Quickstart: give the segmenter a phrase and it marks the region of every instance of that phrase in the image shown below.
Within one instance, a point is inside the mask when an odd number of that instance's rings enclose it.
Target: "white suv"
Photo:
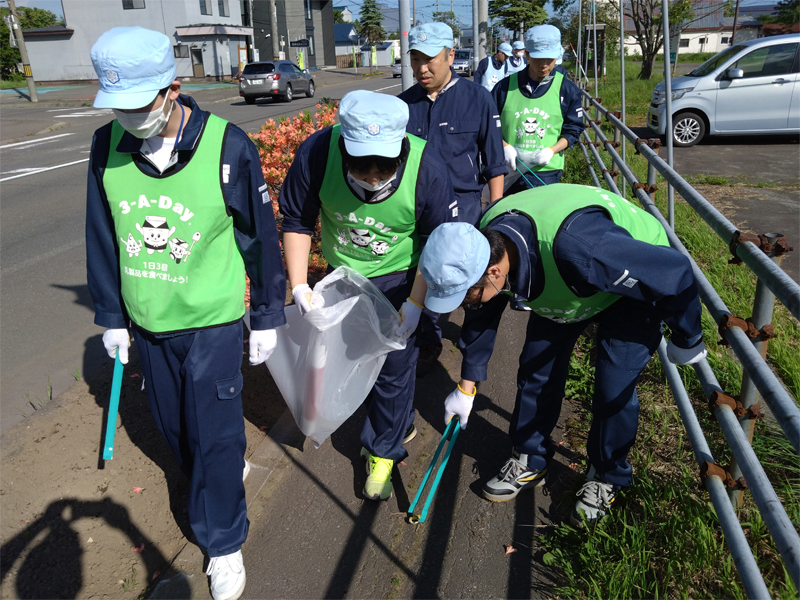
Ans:
[[[686,75],[672,79],[673,144],[685,147],[695,145],[707,135],[781,134],[800,132],[800,34],[789,34],[740,42],[719,53]],[[665,99],[664,82],[657,84],[653,93],[646,124],[655,133],[666,136]]]

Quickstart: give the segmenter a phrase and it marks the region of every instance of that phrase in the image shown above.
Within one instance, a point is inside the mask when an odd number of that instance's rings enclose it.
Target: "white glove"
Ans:
[[[412,335],[417,328],[423,309],[419,304],[408,298],[401,307],[399,312],[401,319],[401,324],[395,329],[395,335],[407,339]]]
[[[266,330],[254,330],[250,332],[249,341],[249,361],[251,365],[257,365],[265,362],[275,349],[277,342],[277,335],[275,329],[270,329]]]
[[[106,329],[103,335],[102,340],[105,348],[108,354],[112,359],[116,357],[117,348],[119,351],[119,356],[122,364],[127,364],[128,360],[128,349],[130,346],[130,338],[127,329]]]
[[[507,145],[503,147],[504,153],[505,163],[512,174],[516,169],[516,161],[518,153],[515,147],[511,145]]]
[[[551,161],[554,156],[553,150],[549,147],[537,151],[532,158],[532,164],[535,166],[542,166],[547,164]]]
[[[670,362],[677,365],[689,365],[694,364],[706,357],[707,351],[703,342],[690,349],[684,349],[677,346],[670,340],[667,345],[667,356]]]
[[[445,413],[445,424],[449,423],[453,416],[458,416],[460,425],[462,430],[466,428],[469,416],[473,406],[473,403],[477,388],[473,392],[471,395],[462,391],[459,384],[456,389],[447,396],[444,403]]]
[[[314,296],[311,287],[306,283],[295,286],[292,290],[292,295],[295,303],[298,307],[302,316],[315,309],[324,307],[324,299],[321,295]]]

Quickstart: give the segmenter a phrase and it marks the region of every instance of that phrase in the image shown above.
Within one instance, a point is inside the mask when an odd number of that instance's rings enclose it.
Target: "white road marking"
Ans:
[[[92,110],[86,111],[70,114],[65,114],[59,115],[59,118],[67,118],[74,117],[79,118],[84,117],[107,116],[113,113],[111,109],[100,109],[98,110]]]
[[[85,158],[80,160],[51,167],[42,168],[34,171],[20,174],[0,179],[0,182],[3,182],[14,179],[24,177],[35,174],[60,168],[69,166],[89,161],[89,158]]]
[[[0,149],[15,147],[23,145],[33,144],[37,143],[48,142],[61,138],[75,134],[73,133],[65,133],[57,135],[44,138],[33,139],[22,142],[13,143],[0,146]]]
[[[394,85],[378,89],[372,91],[376,92],[379,92],[384,90],[391,89],[397,87],[401,87],[402,84],[398,84]]]

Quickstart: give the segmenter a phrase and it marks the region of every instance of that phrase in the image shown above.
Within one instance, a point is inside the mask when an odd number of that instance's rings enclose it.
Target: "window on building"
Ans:
[[[308,37],[309,45],[309,55],[313,55],[315,54],[314,47],[314,40],[313,35],[309,35]]]
[[[703,45],[707,43],[707,39],[706,37],[702,37],[698,39],[699,44]]]
[[[306,18],[310,20],[312,17],[311,4],[311,0],[305,0],[306,8]]]
[[[145,0],[122,0],[122,5],[124,10],[141,9],[145,9]]]
[[[218,0],[218,4],[219,12],[220,16],[225,17],[230,17],[230,12],[228,2],[228,0]]]
[[[728,44],[728,46],[731,42],[731,37],[729,36],[722,36],[721,39],[721,44]]]
[[[691,41],[687,38],[682,38],[681,40],[680,38],[679,47],[682,48],[688,48],[689,46],[689,41]]]
[[[200,13],[203,15],[212,15],[211,0],[199,0],[200,6]]]
[[[173,46],[174,56],[176,58],[189,58],[190,54],[189,53],[189,46],[182,44]]]

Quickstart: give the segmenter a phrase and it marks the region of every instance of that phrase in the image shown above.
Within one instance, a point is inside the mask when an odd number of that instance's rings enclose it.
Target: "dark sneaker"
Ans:
[[[547,468],[541,470],[528,468],[527,463],[528,455],[515,453],[502,467],[499,474],[484,484],[482,492],[485,498],[492,501],[499,502],[507,501],[516,497],[518,493],[524,489],[538,487],[545,483]]]
[[[416,368],[416,378],[423,378],[433,371],[443,350],[443,347],[441,343],[432,343],[420,347]]]
[[[417,434],[417,430],[413,422],[405,432],[403,440],[403,445],[409,442],[415,438]]]
[[[593,524],[607,514],[621,487],[601,481],[597,477],[595,468],[591,466],[587,474],[586,481],[577,493],[578,498],[575,507],[570,516],[570,522],[577,527],[582,527],[582,514],[588,524]]]

